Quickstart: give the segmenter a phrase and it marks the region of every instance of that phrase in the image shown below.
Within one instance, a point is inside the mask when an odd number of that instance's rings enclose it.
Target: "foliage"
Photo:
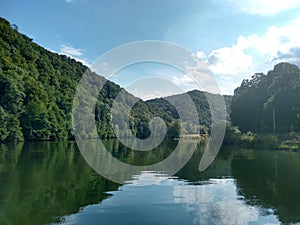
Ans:
[[[12,142],[16,141],[20,141],[24,140],[23,137],[23,135],[21,131],[19,120],[16,120],[18,119],[14,117],[14,115],[7,113],[0,105],[0,125],[1,123],[0,130],[0,140],[6,140]]]
[[[279,149],[290,150],[299,150],[300,148],[300,134],[295,132],[291,132],[293,133],[283,134],[277,135],[280,145],[279,144]]]
[[[242,134],[240,141],[243,146],[253,147],[253,146],[255,139],[255,135],[250,131],[246,132],[248,133]]]
[[[242,146],[248,148],[269,149],[274,149],[278,148],[279,144],[278,138],[276,136],[267,134],[255,134],[250,131],[247,132],[242,134],[239,129],[228,124],[226,128],[226,130],[223,143],[226,144],[237,145]]]
[[[182,95],[177,95],[145,102],[128,93],[115,83],[111,82],[89,70],[86,66],[65,55],[60,55],[49,51],[36,44],[25,35],[19,33],[16,25],[11,25],[4,19],[0,17],[0,143],[4,142],[28,140],[69,140],[74,138],[72,123],[72,111],[74,95],[79,81],[83,74],[87,73],[104,85],[99,94],[94,113],[98,135],[102,138],[115,138],[115,132],[112,125],[112,116],[118,119],[117,132],[126,137],[129,136],[127,132],[120,132],[126,124],[124,113],[132,102],[137,102],[130,111],[129,124],[132,133],[139,138],[146,138],[150,135],[149,122],[153,117],[159,117],[164,120],[168,128],[167,137],[172,138],[177,137],[181,133],[208,133],[210,125],[210,109],[204,92],[196,91],[187,92],[195,103],[198,113],[200,126],[195,126],[182,121],[183,130],[178,129],[179,117],[177,112],[167,99],[171,99],[180,102],[180,106],[187,112],[186,118],[192,117],[188,109],[192,107],[182,100]],[[113,116],[111,110],[115,99],[121,91],[125,92],[119,105],[120,110]],[[82,132],[82,137],[90,138],[83,118],[76,118],[82,121],[79,128]],[[88,99],[83,99],[82,102],[74,102],[74,106],[87,104]],[[231,97],[225,96],[225,102],[230,105]]]
[[[232,127],[234,126],[227,125],[226,128],[224,139],[223,143],[226,144],[236,144],[240,141],[241,137],[241,133],[237,127]]]
[[[256,135],[253,141],[253,147],[255,148],[272,149],[276,149],[278,146],[278,140],[276,136],[272,135]]]
[[[168,137],[172,139],[179,137],[181,134],[181,124],[179,120],[176,120],[170,124],[169,132],[168,133]]]
[[[295,145],[287,143],[283,143],[281,144],[280,144],[278,148],[282,150],[299,150],[299,146],[297,145]]]
[[[28,140],[60,140],[73,139],[72,118],[72,107],[75,90],[80,79],[85,72],[92,76],[104,85],[98,97],[94,113],[98,135],[102,138],[115,138],[115,132],[112,126],[112,114],[110,110],[116,97],[123,89],[119,86],[94,73],[81,63],[64,55],[60,55],[49,51],[34,43],[31,39],[24,35],[19,33],[16,25],[11,25],[4,19],[0,17],[0,143],[4,142]],[[125,91],[120,108],[125,109],[133,102],[137,102],[130,112],[129,121],[129,125],[132,133],[140,138],[146,138],[150,135],[149,122],[154,116],[159,116],[163,118],[168,127],[173,127],[177,129],[175,119],[169,114],[164,112],[164,110],[152,105],[147,104]],[[118,126],[125,125],[124,111],[120,110],[115,116],[120,119]],[[84,127],[79,127],[82,128],[83,137],[89,138]],[[172,137],[179,132],[169,130],[171,132],[167,137]],[[75,102],[75,106],[79,104],[86,104],[83,99],[83,102]],[[129,134],[123,133],[122,135],[126,136]],[[122,129],[122,127],[117,127],[117,129]]]
[[[275,122],[275,131],[281,133],[293,131],[300,131],[299,121],[300,105],[300,71],[297,66],[287,63],[279,63],[270,71],[266,75],[262,73],[256,73],[249,81],[248,79],[243,81],[240,87],[235,90],[231,107],[231,119],[233,124],[239,127],[242,132],[251,131],[257,133],[273,133],[273,122]]]
[[[171,118],[180,119],[177,111],[173,105],[169,101],[178,103],[179,110],[186,112],[184,116],[187,120],[195,115],[191,115],[192,111],[188,109],[191,107],[185,100],[184,94],[179,94],[163,98],[152,99],[147,101],[147,103],[159,109],[163,112],[162,118]],[[197,128],[199,133],[207,133],[211,125],[211,118],[210,107],[206,95],[213,95],[211,94],[196,90],[186,92],[194,103],[194,104],[198,113],[200,127]],[[231,101],[232,96],[224,96],[225,103],[227,112],[229,113]],[[187,133],[189,133],[189,129],[187,129]],[[188,121],[183,120],[184,123]],[[213,99],[215,98],[210,98]]]
[[[53,53],[33,43],[31,39],[22,34],[18,33],[15,25],[10,26],[9,22],[4,19],[0,18],[0,128],[0,142],[17,141],[24,140],[61,140],[73,138],[71,109],[75,91],[80,78],[87,71],[105,83],[103,88],[99,96],[95,111],[97,130],[100,137],[105,138],[110,138],[114,137],[114,132],[111,125],[111,116],[110,109],[114,99],[121,90],[119,86],[91,72],[87,67],[76,61],[66,56]],[[138,136],[143,138],[149,136],[148,123],[152,115],[144,102],[137,103],[132,111],[131,122],[131,126],[132,132]],[[126,92],[124,102],[136,100],[135,97]],[[170,123],[173,118],[169,118]]]

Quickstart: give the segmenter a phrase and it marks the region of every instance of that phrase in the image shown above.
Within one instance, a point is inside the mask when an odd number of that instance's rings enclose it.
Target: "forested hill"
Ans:
[[[114,138],[115,136],[111,123],[112,116],[110,110],[114,100],[122,88],[116,84],[106,80],[102,77],[93,73],[84,65],[67,56],[51,52],[38,45],[31,39],[25,35],[18,32],[17,26],[11,24],[4,19],[0,17],[0,142],[7,142],[27,140],[64,140],[73,139],[72,118],[72,107],[75,91],[78,83],[82,75],[87,71],[105,83],[103,88],[99,95],[95,110],[95,116],[98,134],[102,138]],[[178,116],[169,105],[159,103],[163,99],[157,99],[146,103],[130,94],[125,91],[124,102],[138,101],[131,112],[129,124],[132,132],[139,138],[144,138],[150,136],[149,125],[150,119],[156,116],[163,118],[167,125],[168,129],[167,135],[172,138],[179,135],[179,125]],[[188,92],[196,104],[200,117],[200,124],[205,125],[205,132],[208,132],[210,117],[209,108],[204,93],[196,91]],[[120,127],[124,124],[124,118],[123,111],[121,109],[117,116]],[[180,102],[180,95],[175,95],[167,98],[177,98]],[[126,107],[124,104],[119,107]],[[189,129],[184,131],[188,133]]]
[[[203,132],[207,132],[210,127],[211,119],[210,108],[207,100],[206,95],[213,95],[209,93],[204,94],[206,93],[197,90],[193,90],[188,92],[187,93],[195,104],[196,108],[198,112],[199,123],[201,124],[203,131]],[[179,119],[179,116],[174,106],[169,103],[169,101],[174,102],[179,102],[178,106],[184,109],[189,109],[190,106],[188,104],[184,99],[184,94],[177,94],[179,95],[174,95],[163,98],[159,98],[146,101],[150,105],[158,108],[169,114],[172,118]],[[232,96],[226,95],[224,97],[226,108],[227,114],[229,115]],[[188,114],[189,110],[187,110]],[[188,115],[185,116],[189,117]]]
[[[11,26],[9,22],[0,17],[0,143],[4,142],[26,140],[52,140],[69,139],[73,138],[71,123],[71,114],[73,98],[77,84],[80,78],[88,68],[79,62],[66,56],[57,54],[49,51],[34,43],[31,39],[24,35],[19,33],[15,25]],[[96,106],[96,116],[99,135],[103,138],[114,137],[114,133],[110,124],[111,117],[109,109],[112,104],[113,100],[121,90],[119,86],[107,80],[103,89],[99,95],[99,100]],[[142,137],[149,135],[148,122],[152,115],[144,102],[139,101],[132,113],[131,122],[131,126],[132,130],[137,136]],[[136,100],[134,96],[127,94],[127,100]],[[104,77],[98,77],[105,82]],[[172,118],[169,118],[169,122],[172,122]]]
[[[275,65],[273,70],[269,71],[267,74],[259,73],[255,74],[252,79],[243,81],[240,87],[235,90],[231,107],[231,119],[234,125],[239,126],[240,130],[244,132],[249,131],[263,133],[270,133],[274,131],[277,133],[283,133],[293,131],[300,131],[300,69],[295,65],[287,63],[280,63]]]

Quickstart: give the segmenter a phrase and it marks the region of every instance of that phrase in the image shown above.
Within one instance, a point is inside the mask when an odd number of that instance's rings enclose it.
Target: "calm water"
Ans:
[[[214,162],[207,170],[201,173],[197,170],[203,151],[200,146],[186,166],[172,177],[160,172],[144,172],[135,176],[124,185],[120,185],[109,181],[100,176],[91,169],[82,157],[74,142],[63,142],[61,143],[32,143],[8,145],[0,145],[0,225],[72,224],[94,225],[145,225],[169,225],[214,224],[292,224],[300,222],[300,153],[276,151],[253,150],[230,147],[223,148]],[[166,143],[156,150],[147,152],[138,152],[130,151],[113,141],[107,141],[106,145],[110,150],[113,156],[125,162],[137,165],[148,165],[166,157],[173,151],[175,143]],[[144,186],[148,181],[157,183]]]

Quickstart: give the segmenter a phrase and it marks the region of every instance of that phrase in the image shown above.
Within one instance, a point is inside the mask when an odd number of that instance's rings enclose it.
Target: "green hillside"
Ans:
[[[7,142],[29,140],[69,140],[74,138],[72,123],[72,106],[76,88],[81,77],[86,71],[105,85],[99,94],[95,109],[95,117],[98,133],[101,138],[114,138],[115,134],[111,124],[112,116],[110,110],[115,98],[122,89],[119,85],[109,81],[91,71],[84,65],[67,56],[51,52],[38,45],[30,38],[23,34],[19,33],[17,27],[0,17],[0,142]],[[181,100],[182,95],[176,95],[161,99],[157,99],[144,102],[125,91],[124,101],[125,103],[138,101],[130,113],[129,123],[132,133],[139,138],[145,138],[150,135],[149,124],[150,119],[156,116],[163,118],[168,128],[167,136],[173,138],[179,136],[179,118],[175,109],[166,100],[170,98],[179,102],[184,109],[190,108],[186,102]],[[192,91],[188,93],[197,106],[201,127],[195,129],[200,129],[204,132],[208,132],[210,123],[210,111],[204,92]],[[115,116],[119,122],[119,126],[125,125],[123,110],[119,110]],[[184,132],[189,133],[194,130],[189,123]],[[225,96],[228,107],[232,97]],[[120,108],[126,109],[126,105],[121,103]]]
[[[235,90],[231,107],[231,117],[233,124],[239,127],[241,131],[245,132],[249,131],[261,133],[284,133],[294,131],[300,131],[300,69],[295,65],[287,63],[280,63],[275,65],[273,70],[269,71],[267,74],[259,73],[255,74],[250,80],[244,80],[241,85]]]
[[[210,108],[207,100],[206,95],[213,95],[209,93],[205,93],[197,90],[193,90],[188,92],[187,93],[195,104],[198,114],[200,129],[201,132],[208,132],[211,124],[211,117]],[[176,118],[174,119],[179,119],[179,116],[175,108],[169,101],[174,102],[178,102],[179,107],[182,109],[186,109],[186,113],[192,112],[189,109],[190,105],[184,100],[184,94],[177,94],[179,95],[174,95],[163,98],[152,99],[147,101],[147,103],[154,107],[161,109],[171,117]],[[232,96],[225,95],[224,97],[227,114],[229,115]],[[187,119],[193,116],[191,115],[186,115]],[[191,132],[187,128],[186,133]],[[214,99],[216,98],[211,98]],[[187,121],[182,121],[185,122]]]
[[[0,142],[5,142],[27,140],[58,140],[73,139],[73,133],[71,123],[71,113],[74,94],[78,83],[82,75],[88,68],[79,62],[64,55],[60,55],[49,51],[36,44],[28,37],[18,32],[16,26],[11,26],[9,22],[0,17]],[[96,113],[97,126],[100,137],[105,138],[111,138],[115,136],[111,125],[111,116],[109,111],[114,99],[121,90],[120,86],[105,80],[102,76],[96,76],[105,83],[104,87],[99,96],[95,111]],[[152,115],[147,105],[140,100],[135,106],[131,114],[130,122],[132,131],[137,136],[142,138],[149,135],[148,122]],[[137,99],[128,93],[125,94],[126,101],[133,101]]]

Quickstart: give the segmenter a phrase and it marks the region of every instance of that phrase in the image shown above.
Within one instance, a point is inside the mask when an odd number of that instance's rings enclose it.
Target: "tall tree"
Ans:
[[[275,65],[273,70],[269,71],[266,75],[262,73],[258,73],[251,77],[252,79],[243,81],[240,87],[235,90],[231,108],[231,117],[233,124],[239,126],[240,130],[244,132],[249,131],[265,133],[269,133],[273,132],[275,124],[275,132],[287,132],[300,130],[297,120],[298,116],[300,113],[300,71],[297,66],[287,63],[280,63]]]

